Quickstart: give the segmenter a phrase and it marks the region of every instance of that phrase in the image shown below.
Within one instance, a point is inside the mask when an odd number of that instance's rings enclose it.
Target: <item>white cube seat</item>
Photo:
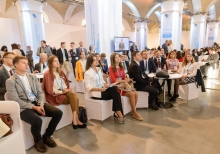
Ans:
[[[179,97],[183,99],[188,101],[194,99],[198,98],[198,89],[195,83],[189,83],[191,84],[180,85],[179,87],[178,94],[179,92]]]

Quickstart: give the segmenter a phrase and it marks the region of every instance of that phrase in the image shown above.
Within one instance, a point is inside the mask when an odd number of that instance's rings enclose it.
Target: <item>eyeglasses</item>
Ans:
[[[14,59],[10,57],[6,57],[4,58],[8,58],[12,60]]]

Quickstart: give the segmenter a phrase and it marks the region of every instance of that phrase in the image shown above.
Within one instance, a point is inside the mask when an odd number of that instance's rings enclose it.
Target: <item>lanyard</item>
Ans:
[[[184,71],[186,72],[183,73],[187,74],[188,70],[191,65],[191,62],[188,67],[187,69],[185,65],[185,67]]]
[[[55,79],[57,84],[60,88],[61,92],[63,90],[62,83],[62,78],[60,78],[60,85],[58,82],[56,77]]]
[[[94,71],[96,78],[96,86],[98,87],[102,87],[102,84],[100,82],[101,79],[99,73],[96,71],[98,70]],[[91,67],[91,69],[92,69],[92,68]]]
[[[86,60],[82,61],[84,60],[81,60],[82,63],[84,68],[83,70],[85,70],[86,64]]]
[[[31,93],[32,94],[33,94],[34,97],[36,97],[32,90],[31,86],[27,87],[26,86],[21,78],[19,77],[20,80],[24,86],[25,89],[28,95],[28,97],[32,97]],[[30,91],[28,91],[29,88]],[[28,85],[27,84],[27,86],[28,86]]]

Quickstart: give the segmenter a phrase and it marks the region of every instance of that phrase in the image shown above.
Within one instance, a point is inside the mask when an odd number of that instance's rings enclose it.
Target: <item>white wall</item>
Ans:
[[[61,41],[62,42],[66,42],[67,46],[67,49],[69,49],[69,46],[70,42],[74,42],[76,45],[76,47],[80,46],[78,45],[79,41],[83,41],[84,43],[84,47],[88,48],[88,46],[86,42],[86,32],[85,27],[75,26],[69,25],[57,24],[49,23],[45,23],[45,32],[46,40],[48,45],[54,46],[59,49]]]
[[[85,11],[83,10],[77,13],[73,16],[72,17],[68,23],[69,24],[77,26],[82,26],[82,22],[84,18],[85,20]]]
[[[131,39],[129,40],[135,42],[136,41],[136,37],[135,32],[123,31],[122,36],[125,37],[129,37]]]
[[[45,14],[46,12],[47,17],[49,21],[49,23],[52,23],[63,24],[63,18],[62,17],[52,6],[48,5],[44,5],[43,10]]]
[[[11,45],[12,43],[21,44],[21,37],[20,37],[21,35],[20,30],[19,21],[15,19],[1,18],[0,19],[0,47],[4,45],[6,45],[8,47],[8,51],[11,51],[12,50]]]

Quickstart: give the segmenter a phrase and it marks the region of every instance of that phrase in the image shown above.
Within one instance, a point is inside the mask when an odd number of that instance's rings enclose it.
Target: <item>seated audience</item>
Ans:
[[[179,62],[183,62],[184,57],[182,57],[181,51],[177,51],[176,55],[176,59],[177,58]]]
[[[0,68],[0,100],[6,100],[4,99],[4,95],[6,92],[6,80],[11,77],[14,73],[13,68],[13,60],[15,56],[15,54],[11,52],[6,52],[3,56],[2,61],[3,59],[3,64]]]
[[[154,60],[149,59],[148,56],[147,50],[143,50],[141,53],[142,59],[140,62],[140,66],[143,73],[144,71],[146,75],[150,73],[155,73],[157,69],[153,61]]]
[[[78,114],[79,113],[78,108],[79,104],[79,100],[77,97],[76,93],[72,92],[72,90],[70,87],[69,82],[63,71],[60,68],[59,59],[54,55],[49,57],[48,62],[49,70],[46,72],[45,72],[42,85],[43,88],[45,93],[45,97],[48,103],[55,106],[58,106],[62,104],[70,104],[72,111],[72,117],[73,115],[72,123],[73,129],[82,128],[86,128],[86,125],[79,121]]]
[[[174,100],[177,100],[175,99],[179,96],[178,93],[179,85],[182,85],[191,83],[195,82],[195,78],[197,71],[197,65],[192,55],[189,54],[184,57],[184,60],[182,64],[182,73],[181,71],[182,78],[180,79],[175,79],[175,83],[174,94],[175,97],[171,98]]]
[[[103,73],[106,71],[104,71],[104,67],[102,67],[106,64],[102,63],[101,63],[100,59],[101,61],[101,59],[99,54],[97,53],[94,54],[98,62],[97,68],[98,67],[101,69],[102,75],[105,81],[107,80],[105,79],[109,77],[108,72],[107,73]]]
[[[121,56],[121,62],[124,69],[125,74],[129,73],[128,72],[129,63],[130,62],[126,61],[127,57],[126,53],[123,53]]]
[[[167,70],[166,59],[162,57],[161,56],[160,51],[157,51],[156,54],[156,56],[154,60],[153,61],[155,65],[158,70]]]
[[[171,51],[168,56],[167,60],[166,61],[168,68],[168,70],[172,70],[170,71],[174,73],[178,72],[179,68],[179,62],[177,58],[176,60],[176,53],[173,51]],[[176,81],[175,80],[174,87],[174,92],[173,96],[172,97],[170,90],[171,92],[171,87],[172,81],[173,80],[169,79],[167,81],[168,91],[168,95],[172,98],[168,101],[175,101],[177,97],[179,97],[179,95],[177,94],[178,93],[178,86],[176,85],[178,85]],[[175,92],[177,92],[177,93],[176,94]]]
[[[187,50],[184,48],[182,52],[182,57],[185,57]]]
[[[117,123],[121,124],[125,123],[125,120],[123,116],[122,104],[121,103],[121,98],[120,94],[119,94],[116,86],[109,87],[109,85],[105,83],[104,79],[103,81],[102,73],[100,68],[97,68],[98,62],[97,58],[93,55],[87,58],[86,71],[84,77],[85,86],[85,90],[89,93],[90,93],[90,97],[94,98],[92,99],[104,100],[108,100],[113,99],[113,104],[112,111],[114,111],[114,118]],[[96,97],[92,96],[91,92],[100,92],[101,94],[101,96],[100,97]]]
[[[82,51],[80,53],[80,61],[79,59],[76,63],[76,71],[75,69],[76,73],[76,81],[82,81],[84,79],[84,75],[86,66],[86,60],[85,53],[86,52]]]
[[[35,75],[27,73],[28,67],[28,59],[23,56],[16,56],[13,60],[13,64],[17,72],[6,81],[6,88],[8,95],[8,99],[14,101],[18,103],[20,107],[20,115],[21,119],[31,125],[31,132],[34,138],[35,146],[34,144],[35,149],[39,152],[46,152],[47,148],[45,144],[50,147],[56,147],[57,145],[51,136],[52,136],[62,116],[62,111],[46,102],[45,104],[45,98],[39,82]],[[52,118],[45,133],[42,138],[41,133],[42,120],[39,116],[44,116]]]
[[[47,55],[46,53],[41,53],[40,56],[40,62],[36,64],[34,70],[35,70],[34,73],[44,73],[48,70]]]
[[[200,67],[201,73],[204,75],[203,78],[206,79],[208,74],[207,75],[208,71],[208,70],[211,66],[213,69],[213,70],[218,68],[219,66],[219,57],[218,53],[215,53],[214,48],[209,48],[209,55],[207,59],[205,61],[204,59],[201,61],[206,62],[207,62],[206,64]]]
[[[34,70],[33,59],[33,51],[32,51],[30,46],[27,46],[27,49],[26,56],[28,59],[29,67],[32,74]]]
[[[200,51],[199,53],[197,49],[194,49],[192,55],[197,63],[199,60],[199,58],[197,58],[201,55]]]
[[[50,55],[51,57],[52,53],[50,47],[46,45],[46,41],[44,40],[41,41],[41,45],[37,50],[37,51],[36,55],[39,56],[40,56],[41,53],[46,53],[48,58]]]
[[[164,50],[165,49],[161,48],[160,53],[161,53],[161,57],[166,58],[167,57],[165,53],[164,54]]]
[[[128,69],[128,71],[129,77],[135,81],[134,86],[135,87],[137,91],[141,91],[148,92],[149,94],[149,100],[145,103],[149,103],[149,108],[153,109],[154,110],[158,110],[158,109],[155,103],[155,98],[158,96],[159,92],[157,89],[152,86],[152,82],[150,82],[149,83],[148,78],[143,78],[143,73],[140,67],[141,56],[139,52],[135,51],[132,54],[132,58],[133,60],[130,65]]]
[[[119,82],[120,83],[130,82],[132,80],[127,78],[126,77],[125,73],[121,62],[119,62],[119,55],[117,53],[113,53],[110,58],[111,62],[111,66],[109,68],[109,72],[111,83]],[[138,99],[138,95],[137,91],[134,90],[130,91],[123,91],[123,90],[118,88],[118,92],[123,96],[125,96],[129,97],[129,101],[131,106],[131,111],[132,117],[138,120],[142,121],[143,119],[136,111],[136,106]]]

